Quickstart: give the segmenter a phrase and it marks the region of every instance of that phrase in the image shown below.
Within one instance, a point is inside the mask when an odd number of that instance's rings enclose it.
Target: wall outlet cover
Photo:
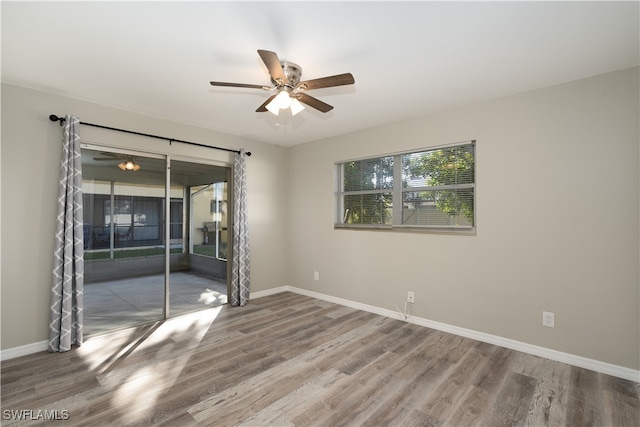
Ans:
[[[543,312],[543,326],[547,327],[554,328],[554,313],[550,312]]]

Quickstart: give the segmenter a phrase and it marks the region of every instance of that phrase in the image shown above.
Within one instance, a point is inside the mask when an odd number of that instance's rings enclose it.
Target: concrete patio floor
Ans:
[[[84,335],[90,335],[127,327],[162,319],[164,302],[164,275],[154,275],[114,281],[84,284]],[[222,305],[227,303],[227,286],[225,282],[186,272],[175,272],[170,274],[170,310],[169,317],[175,316],[199,310]]]

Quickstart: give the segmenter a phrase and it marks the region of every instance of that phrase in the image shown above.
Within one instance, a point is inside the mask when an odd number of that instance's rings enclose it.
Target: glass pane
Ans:
[[[161,232],[164,204],[165,160],[82,149],[83,178],[84,252],[85,279],[84,296],[84,309],[85,333],[90,334],[164,318],[164,290],[165,250]],[[118,165],[129,160],[138,165],[140,169],[124,170]]]
[[[170,237],[172,240],[177,239],[183,239],[183,208],[184,208],[182,199],[176,199],[172,198],[170,202]]]
[[[393,206],[391,193],[380,193],[378,194],[370,194],[348,195],[344,196],[344,201],[343,224],[371,224],[390,225],[392,222],[392,210]]]
[[[343,164],[343,188],[345,192],[354,191],[380,189],[388,189],[393,188],[393,156],[349,162]]]
[[[171,190],[181,194],[180,200],[172,196],[171,222],[170,293],[170,314],[174,315],[193,311],[227,303],[227,265],[226,258],[228,221],[227,212],[227,184],[228,168],[180,161],[171,161]]]
[[[474,183],[474,145],[465,145],[403,155],[403,188],[412,187],[443,186],[457,185]]]
[[[201,186],[191,187],[191,198],[190,205],[193,211],[193,218],[195,227],[195,236],[193,239],[193,253],[204,256],[213,257],[222,260],[226,260],[227,256],[227,245],[228,241],[227,236],[228,232],[227,227],[228,222],[227,211],[227,182],[217,182]]]
[[[407,191],[403,192],[403,198],[402,225],[421,225],[451,227],[472,227],[474,219],[474,188],[449,190],[432,191],[434,190],[420,191]]]

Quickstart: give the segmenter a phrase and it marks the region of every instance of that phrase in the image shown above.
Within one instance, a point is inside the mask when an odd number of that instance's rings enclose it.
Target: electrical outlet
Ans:
[[[416,302],[415,301],[415,296],[414,292],[410,291],[408,293],[407,302],[412,303]]]
[[[316,271],[314,273],[314,280],[317,281],[319,280],[319,273],[320,272]]]
[[[547,327],[554,328],[554,313],[550,312],[543,312],[543,326]]]

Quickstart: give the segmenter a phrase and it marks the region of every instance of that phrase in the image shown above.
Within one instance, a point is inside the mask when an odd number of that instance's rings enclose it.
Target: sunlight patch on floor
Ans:
[[[104,335],[87,340],[78,350],[89,366],[97,371],[97,378],[102,386],[113,392],[112,405],[119,409],[123,421],[127,424],[139,422],[149,416],[155,408],[159,397],[173,385],[188,362],[201,341],[220,312],[221,306],[169,319],[163,322]],[[145,356],[140,362],[130,364],[126,361],[143,352]],[[178,357],[166,359],[166,355],[175,351]],[[158,363],[149,364],[149,360],[158,358]]]
[[[157,323],[136,327],[126,329],[92,337],[84,341],[81,347],[78,348],[78,353],[91,371],[96,371],[97,374],[102,373],[109,369],[112,364],[126,354],[138,344],[140,338],[144,337],[145,331],[156,327]]]
[[[219,306],[212,308],[203,310],[171,318],[162,323],[159,328],[150,335],[140,347],[142,349],[167,340],[172,340],[176,342],[187,341],[189,344],[197,346],[204,335],[220,312],[223,307]]]
[[[227,304],[227,295],[207,288],[206,291],[201,294],[197,302],[201,302],[207,305],[216,304]]]

